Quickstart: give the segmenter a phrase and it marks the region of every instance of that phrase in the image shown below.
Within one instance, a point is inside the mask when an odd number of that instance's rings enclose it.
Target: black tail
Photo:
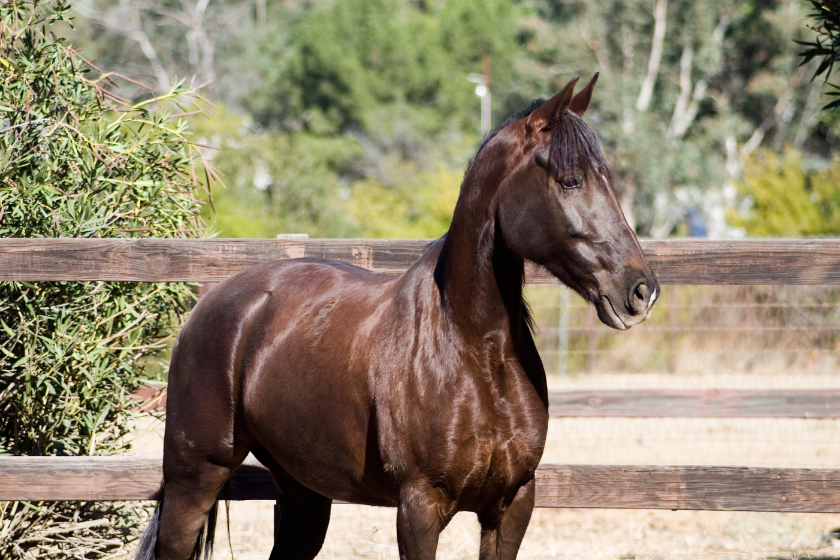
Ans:
[[[161,510],[164,497],[162,488],[159,500],[147,527],[140,540],[134,560],[156,560],[155,552],[157,541]],[[211,560],[218,512],[218,500],[210,510],[207,521],[200,531],[190,560]]]
[[[218,513],[218,501],[215,501],[210,511],[205,525],[200,531],[192,554],[189,560],[211,560],[212,556],[215,534],[215,530]]]
[[[160,515],[163,499],[163,491],[161,488],[160,497],[158,502],[147,527],[140,540],[134,560],[155,560],[155,551],[157,540]]]

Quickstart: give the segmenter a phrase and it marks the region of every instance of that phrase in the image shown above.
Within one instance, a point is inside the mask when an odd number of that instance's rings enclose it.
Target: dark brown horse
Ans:
[[[481,527],[481,559],[515,559],[534,505],[535,474],[544,446],[548,422],[545,372],[533,340],[523,293],[524,258],[541,264],[596,307],[602,322],[621,331],[648,318],[658,290],[658,283],[618,205],[598,141],[581,118],[589,103],[595,80],[573,97],[576,78],[548,102],[538,101],[503,124],[485,140],[466,173],[449,232],[433,244],[410,270],[394,278],[340,263],[308,259],[287,260],[251,267],[210,291],[194,309],[175,346],[169,376],[163,496],[142,542],[138,558],[168,560],[196,558],[210,551],[216,500],[231,474],[251,451],[272,472],[278,487],[281,519],[271,558],[311,559],[321,550],[334,500],[397,508],[397,534],[401,559],[434,559],[440,532],[458,510],[476,511]]]

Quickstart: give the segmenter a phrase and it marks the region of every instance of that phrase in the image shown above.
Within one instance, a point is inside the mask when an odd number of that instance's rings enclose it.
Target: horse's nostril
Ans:
[[[636,286],[633,292],[633,307],[639,310],[645,307],[650,296],[650,290],[645,281],[640,281]]]

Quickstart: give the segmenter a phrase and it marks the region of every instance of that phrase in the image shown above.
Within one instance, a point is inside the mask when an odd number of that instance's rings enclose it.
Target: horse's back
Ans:
[[[233,382],[235,377],[253,375],[267,366],[266,359],[274,356],[283,347],[294,347],[300,350],[319,348],[341,342],[360,319],[375,309],[379,302],[388,298],[387,287],[393,278],[339,262],[313,259],[293,259],[256,265],[237,274],[210,290],[195,307],[179,336],[174,351],[170,382],[188,378],[207,379],[208,374],[223,374]]]

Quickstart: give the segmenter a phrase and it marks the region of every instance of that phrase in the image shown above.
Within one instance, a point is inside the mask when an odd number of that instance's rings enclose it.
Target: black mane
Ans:
[[[538,108],[543,105],[547,100],[540,98],[534,100],[524,109],[516,112],[507,117],[504,121],[484,136],[478,149],[470,162],[470,166],[474,160],[481,152],[486,145],[491,140],[503,129],[514,122],[515,122],[530,115]]]

